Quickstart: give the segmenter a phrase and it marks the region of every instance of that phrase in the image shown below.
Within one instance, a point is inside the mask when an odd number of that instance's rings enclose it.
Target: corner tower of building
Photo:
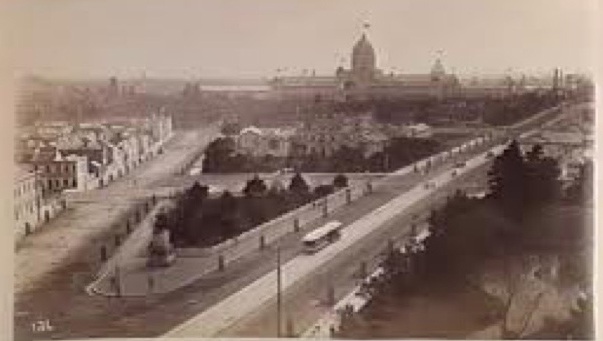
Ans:
[[[437,58],[431,70],[431,72],[432,80],[436,80],[435,81],[443,79],[447,74],[443,65],[440,58]]]

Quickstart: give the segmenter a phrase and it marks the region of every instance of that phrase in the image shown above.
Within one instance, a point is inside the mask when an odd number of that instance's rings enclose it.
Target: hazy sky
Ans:
[[[377,0],[367,1],[345,0],[33,0],[21,0],[13,4],[10,19],[14,22],[8,37],[16,68],[22,72],[58,77],[77,77],[140,76],[143,72],[152,77],[245,77],[274,76],[276,68],[316,69],[317,73],[330,75],[343,57],[348,65],[352,45],[361,33],[363,20],[370,22],[369,37],[377,52],[378,66],[388,71],[395,67],[402,72],[427,72],[441,49],[445,66],[460,73],[500,73],[510,69],[521,72],[544,72],[558,66],[572,72],[592,69],[593,58],[594,0]]]

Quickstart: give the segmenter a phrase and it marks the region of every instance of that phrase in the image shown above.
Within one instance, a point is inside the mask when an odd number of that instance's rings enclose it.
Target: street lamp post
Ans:
[[[281,282],[282,278],[281,269],[281,263],[280,246],[278,246],[276,251],[277,253],[277,337],[279,338],[282,336],[281,329],[282,305],[281,288],[282,283]]]

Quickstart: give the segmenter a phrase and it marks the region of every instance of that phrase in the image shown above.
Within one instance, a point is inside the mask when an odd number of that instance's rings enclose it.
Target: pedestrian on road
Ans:
[[[117,292],[117,280],[115,276],[111,276],[110,279],[110,286],[111,290]]]
[[[117,266],[115,270],[115,276],[114,274],[115,284],[116,285],[115,288],[117,297],[121,297],[122,295],[122,290],[121,281],[122,279],[121,274],[121,270],[119,266]]]
[[[149,273],[148,278],[148,290],[149,294],[153,294],[155,285],[155,281],[154,277],[152,273]]]

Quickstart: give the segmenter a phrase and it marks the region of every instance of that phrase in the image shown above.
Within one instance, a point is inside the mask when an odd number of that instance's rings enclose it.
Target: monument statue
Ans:
[[[149,254],[147,264],[150,267],[166,267],[171,265],[175,260],[175,255],[174,248],[170,242],[170,235],[167,220],[167,216],[163,211],[156,216],[153,231],[153,235],[150,243],[148,249]]]

